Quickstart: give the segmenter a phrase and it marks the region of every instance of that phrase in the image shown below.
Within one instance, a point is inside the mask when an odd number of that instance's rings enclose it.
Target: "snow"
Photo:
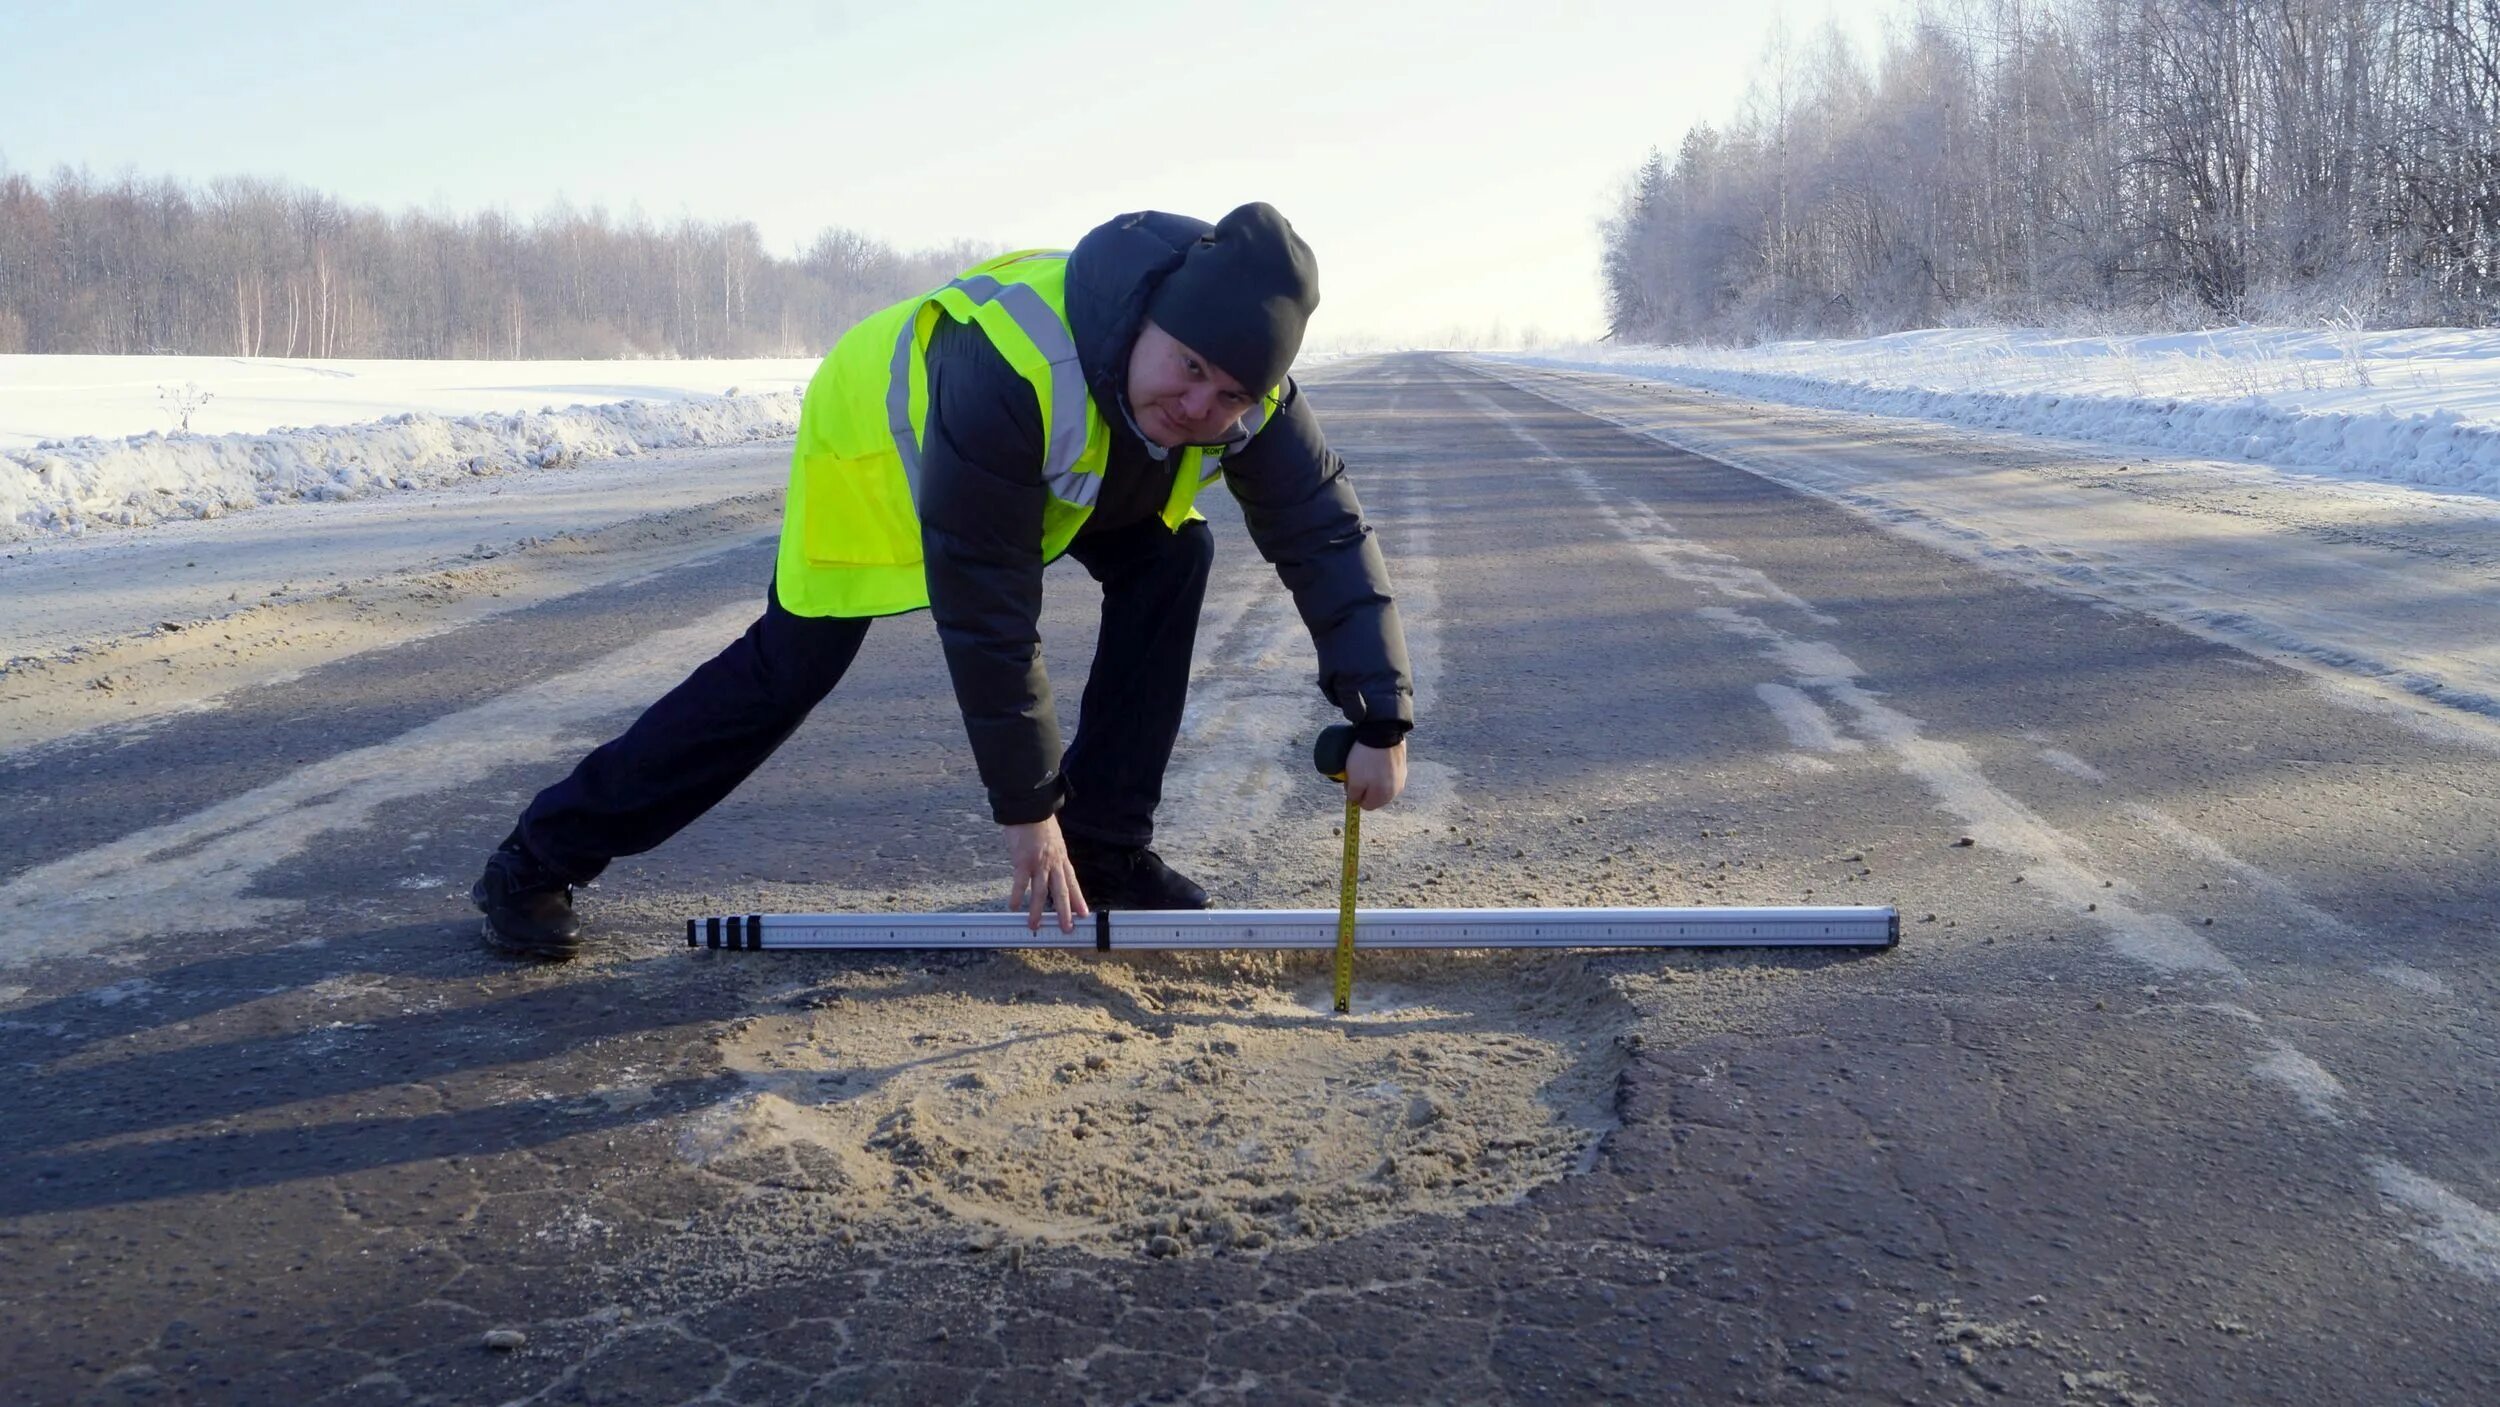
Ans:
[[[689,362],[288,361],[197,357],[0,356],[0,541],[58,537],[186,519],[214,518],[271,504],[344,500],[654,451],[747,443],[791,435],[813,359]],[[190,431],[177,428],[187,406]]]
[[[1501,355],[1509,363],[1621,374],[1760,399],[2089,441],[2174,455],[2237,460],[2322,475],[2500,496],[2500,331],[2245,327],[2193,333],[2081,338],[2032,329],[1936,329],[1855,340],[1776,343],[1754,348],[1590,346]]]
[[[167,521],[140,531],[104,532],[10,544],[0,555],[0,675],[19,660],[61,657],[153,626],[212,620],[256,606],[318,598],[413,570],[472,570],[634,524],[685,523],[689,531],[707,539],[777,521],[779,497],[788,477],[788,453],[778,444],[758,444],[647,455],[626,461],[591,461],[506,479],[477,480],[356,500],[310,503],[213,521]],[[677,533],[653,532],[669,541],[645,544],[631,554],[645,571],[668,556]],[[539,596],[498,583],[516,603]],[[752,502],[747,512],[718,511],[732,499]],[[587,563],[567,560],[568,583]]]
[[[630,400],[684,401],[736,391],[799,391],[817,366],[817,359],[567,361],[308,360],[190,356],[0,355],[0,450],[23,450],[44,439],[120,438],[179,428],[159,392],[193,386],[214,397],[191,416],[190,430],[203,435],[262,433],[288,426],[349,425],[412,412],[453,418]]]

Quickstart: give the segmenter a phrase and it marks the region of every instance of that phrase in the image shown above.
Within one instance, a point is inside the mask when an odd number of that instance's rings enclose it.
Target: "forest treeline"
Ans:
[[[1912,12],[1890,28],[1871,64],[1838,30],[1770,45],[1741,114],[1688,132],[1673,153],[1652,150],[1604,227],[1602,274],[1608,321],[1615,338],[1656,342],[1851,335],[1967,322],[2153,328],[2245,319],[2488,326],[2500,296],[2500,0],[1968,0]]]
[[[773,255],[751,223],[653,222],[557,204],[526,222],[503,213],[380,212],[275,180],[225,177],[200,186],[128,175],[105,181],[67,168],[42,181],[0,169],[0,353],[167,353],[288,357],[525,358],[707,357],[820,354],[859,316],[944,280],[989,251],[971,246],[905,252],[847,229],[828,229],[792,258]]]

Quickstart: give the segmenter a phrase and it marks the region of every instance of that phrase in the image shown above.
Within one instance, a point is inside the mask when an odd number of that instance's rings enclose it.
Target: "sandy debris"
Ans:
[[[1243,954],[1117,959],[1047,953],[1009,956],[933,975],[921,968],[884,969],[788,994],[781,1009],[732,1025],[719,1040],[724,1063],[746,1076],[749,1090],[692,1119],[678,1142],[685,1160],[755,1190],[727,1212],[733,1237],[759,1250],[815,1236],[960,1235],[969,1250],[1061,1243],[1119,1256],[1236,1253],[1351,1234],[1408,1216],[1513,1199],[1578,1167],[1611,1117],[1631,1008],[1583,964],[1480,955],[1367,957],[1353,1018],[1330,1016],[1325,963],[1313,955]]]
[[[1917,1301],[1910,1313],[1893,1320],[1895,1328],[1934,1347],[1911,1350],[1910,1360],[1924,1364],[1927,1351],[1937,1352],[1946,1366],[1990,1394],[2005,1394],[2011,1385],[1997,1374],[2006,1359],[2019,1355],[2033,1356],[2055,1367],[2062,1400],[2085,1407],[2161,1407],[2161,1401],[2128,1372],[2099,1366],[2090,1348],[2079,1340],[2060,1337],[2041,1327],[2052,1319],[2055,1310],[2047,1295],[2032,1295],[2023,1304],[2030,1317],[1991,1321],[1972,1316],[1959,1300]]]

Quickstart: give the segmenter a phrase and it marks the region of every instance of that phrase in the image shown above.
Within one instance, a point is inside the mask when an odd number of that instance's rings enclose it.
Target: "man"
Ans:
[[[1318,649],[1321,689],[1358,730],[1346,786],[1367,809],[1388,804],[1403,790],[1412,680],[1384,563],[1340,462],[1288,374],[1318,296],[1313,254],[1276,210],[1251,203],[1213,225],[1156,211],[1123,216],[1093,230],[1072,250],[1005,255],[851,328],[820,367],[804,398],[776,570],[764,614],[744,635],[532,801],[473,889],[491,947],[536,959],[572,957],[581,939],[571,894],[616,856],[649,850],[719,802],[792,733],[850,665],[873,618],[929,608],[1012,869],[1011,899],[1036,930],[1048,911],[1065,932],[1092,909],[1206,908],[1206,891],[1166,866],[1150,847],[1164,772],[1178,733],[1213,541],[1193,499],[1219,473],[1239,502],[1253,539],[1290,590]],[[1064,552],[1103,585],[1103,621],[1076,737],[1063,754],[1037,634],[1044,566]]]

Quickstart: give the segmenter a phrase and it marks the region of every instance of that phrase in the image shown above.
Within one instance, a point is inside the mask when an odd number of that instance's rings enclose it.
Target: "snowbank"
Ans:
[[[2500,332],[2438,329],[2375,333],[2327,329],[2241,328],[2202,333],[2116,338],[2074,338],[2034,330],[1944,329],[1845,342],[1794,342],[1750,348],[1607,346],[1495,355],[1497,360],[1662,380],[1757,399],[1878,413],[2107,443],[2186,457],[2236,459],[2340,477],[2500,495]]]
[[[819,364],[816,358],[565,361],[244,358],[225,356],[0,354],[0,451],[31,449],[45,441],[90,437],[113,439],[181,429],[207,435],[258,434],[290,427],[362,424],[409,412],[456,418],[618,402],[708,399],[728,392],[802,391]]]
[[[214,436],[183,433],[48,441],[28,450],[0,450],[0,540],[79,534],[95,528],[206,518],[275,503],[353,499],[377,492],[442,486],[468,478],[565,465],[581,459],[629,456],[653,450],[736,444],[794,434],[801,393],[780,391],[572,406],[568,409],[453,417],[411,412],[361,424]]]

